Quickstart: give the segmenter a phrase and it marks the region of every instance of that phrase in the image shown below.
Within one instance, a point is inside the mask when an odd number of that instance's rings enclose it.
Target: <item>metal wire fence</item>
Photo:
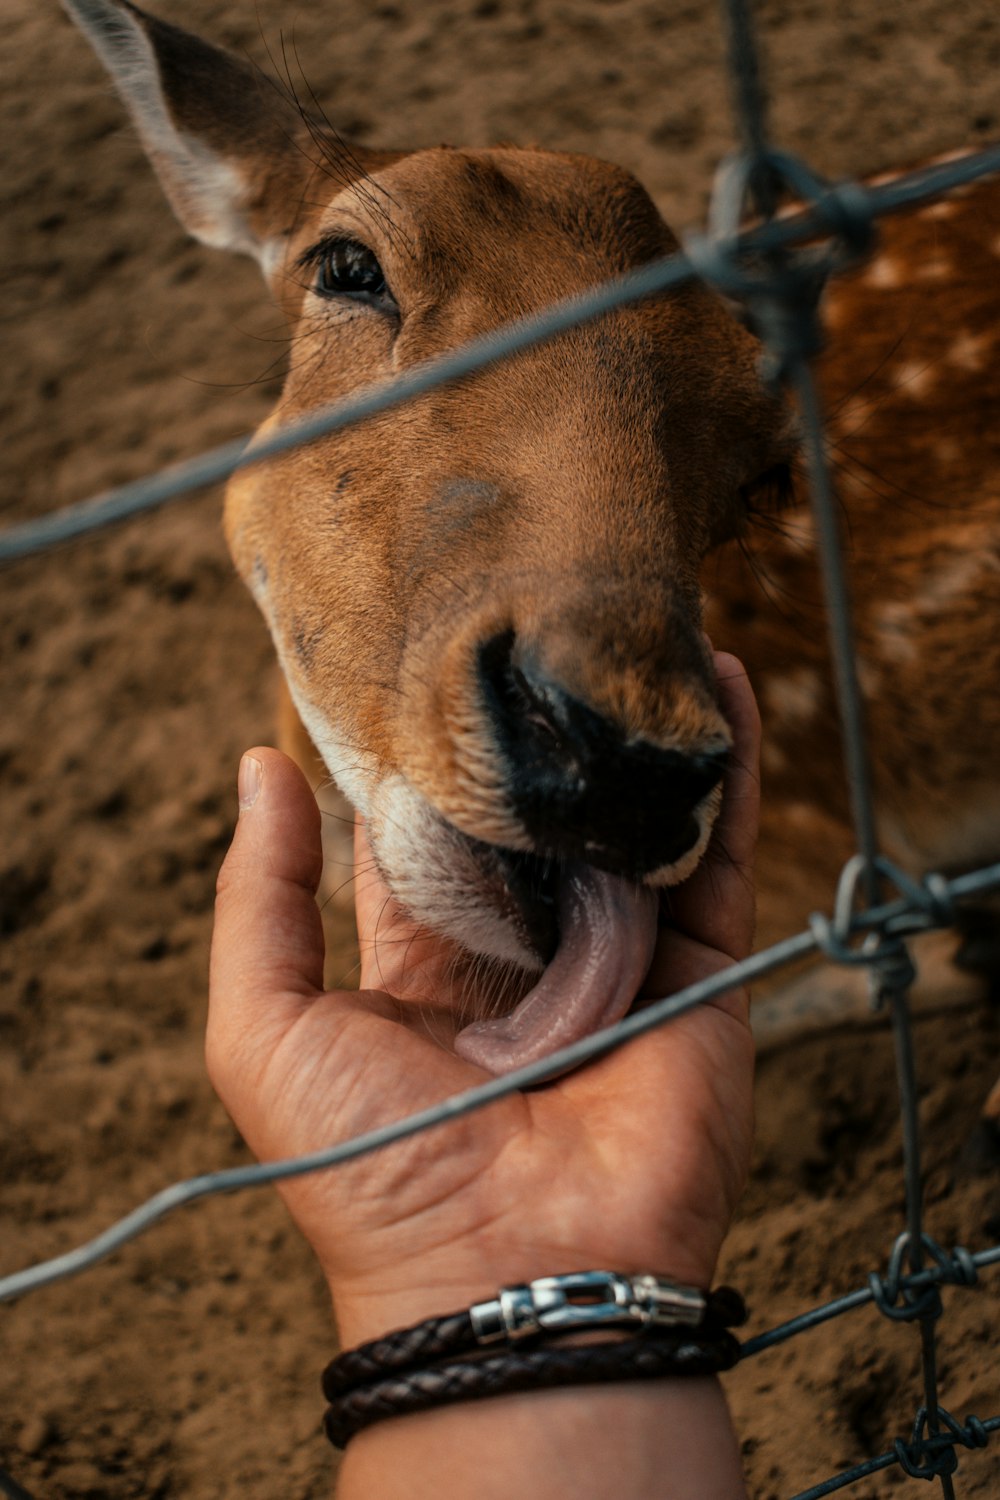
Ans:
[[[14,561],[161,504],[280,453],[400,404],[620,307],[698,276],[742,303],[769,351],[770,373],[797,393],[816,525],[858,853],[842,871],[831,917],[815,914],[807,930],[543,1059],[387,1126],[302,1158],[208,1173],[168,1187],[85,1245],[0,1279],[0,1302],[84,1271],[187,1202],[333,1167],[450,1122],[610,1051],[725,992],[819,951],[835,964],[865,967],[876,1002],[888,1010],[894,1031],[903,1141],[905,1225],[892,1247],[885,1275],[872,1272],[866,1285],[744,1342],[744,1359],[870,1303],[888,1319],[918,1324],[922,1355],[923,1393],[909,1438],[791,1498],[817,1500],[893,1466],[914,1479],[937,1481],[946,1500],[953,1500],[960,1449],[983,1448],[1000,1428],[1000,1416],[955,1418],[938,1399],[936,1328],[942,1314],[941,1285],[972,1287],[982,1270],[1000,1263],[1000,1244],[973,1256],[961,1246],[945,1251],[925,1231],[909,989],[916,973],[905,940],[918,933],[954,924],[958,902],[1000,888],[1000,863],[948,881],[934,873],[915,883],[879,854],[847,582],[811,359],[821,348],[818,296],[826,279],[868,249],[877,217],[925,202],[1000,169],[1000,145],[869,189],[857,183],[830,185],[798,159],[769,147],[765,104],[748,0],[725,0],[732,71],[743,149],[719,171],[706,234],[688,237],[684,251],[497,331],[406,375],[284,427],[259,444],[235,442],[47,517],[0,531],[0,562]],[[0,1492],[14,1500],[32,1500],[25,1489],[0,1468]],[[777,205],[790,193],[805,205],[796,214],[776,220]],[[749,210],[758,222],[749,232],[739,226]]]

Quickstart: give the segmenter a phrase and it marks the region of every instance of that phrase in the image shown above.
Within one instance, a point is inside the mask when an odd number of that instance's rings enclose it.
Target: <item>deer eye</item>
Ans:
[[[312,257],[317,267],[314,289],[319,295],[328,298],[346,296],[383,307],[395,305],[378,260],[367,247],[353,240],[337,239],[318,246]]]
[[[749,483],[741,487],[740,497],[747,510],[756,515],[773,514],[787,508],[794,497],[794,481],[791,464],[781,463],[774,466]]]

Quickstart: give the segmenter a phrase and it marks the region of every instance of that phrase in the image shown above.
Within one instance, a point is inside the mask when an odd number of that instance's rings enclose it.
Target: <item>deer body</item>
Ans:
[[[995,177],[909,215],[883,221],[876,258],[829,288],[825,311],[830,338],[821,371],[828,416],[828,437],[854,588],[859,675],[866,705],[880,839],[888,855],[913,875],[934,868],[955,872],[994,860],[1000,847],[1000,700],[1000,425],[1000,184]],[[763,915],[768,934],[776,933],[775,907],[801,920],[804,904],[829,906],[829,883],[846,851],[847,812],[831,676],[820,618],[821,597],[811,517],[805,506],[785,512],[779,529],[754,531],[752,570],[735,549],[723,549],[706,570],[707,628],[716,642],[742,656],[759,693],[765,726],[763,757],[765,811]],[[790,859],[807,878],[787,877]]]
[[[767,740],[774,809],[825,806],[840,782],[808,518],[793,509],[787,534],[751,542],[781,606],[771,610],[732,547],[795,459],[795,420],[759,377],[757,342],[697,283],[625,310],[395,411],[237,476],[229,486],[225,522],[234,560],[267,619],[297,713],[330,772],[366,820],[382,872],[411,913],[476,952],[535,974],[558,952],[585,992],[568,1032],[605,1022],[631,1003],[655,934],[655,890],[685,878],[706,850],[730,733],[719,711],[701,611],[705,577],[711,638],[748,660],[770,719]],[[380,152],[350,148],[237,61],[117,0],[65,0],[116,78],[177,212],[201,239],[256,255],[294,333],[280,421],[397,373],[533,310],[670,251],[676,243],[641,186],[622,168],[542,150]],[[997,189],[985,187],[938,214],[890,228],[884,256],[836,296],[832,312],[844,352],[827,370],[860,577],[862,673],[872,701],[876,768],[893,851],[911,867],[972,862],[1000,849],[1000,804],[990,758],[1000,744],[1000,714],[988,685],[995,681],[1000,521],[998,436],[983,416],[976,461],[945,427],[936,438],[926,413],[937,396],[985,414],[996,393]],[[943,346],[928,298],[952,228],[976,234],[976,289]],[[496,1070],[525,1060],[541,1042],[478,1042],[469,1054]],[[615,950],[611,980],[582,981],[601,937]],[[895,345],[884,318],[899,290],[905,342]],[[929,244],[912,260],[913,224]]]

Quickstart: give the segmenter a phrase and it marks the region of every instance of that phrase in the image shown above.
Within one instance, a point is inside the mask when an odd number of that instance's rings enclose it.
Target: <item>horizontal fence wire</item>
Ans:
[[[706,236],[692,236],[681,252],[502,328],[443,357],[288,425],[261,441],[240,439],[92,499],[0,531],[0,562],[12,562],[144,511],[428,393],[629,304],[701,277],[745,302],[774,358],[777,372],[798,391],[819,533],[852,800],[860,852],[843,872],[832,919],[818,913],[805,931],[545,1058],[404,1119],[304,1157],[204,1174],[166,1188],[81,1247],[0,1279],[0,1302],[83,1272],[189,1202],[333,1167],[460,1118],[617,1048],[690,1009],[818,951],[834,962],[868,967],[876,997],[889,1008],[896,1038],[903,1127],[908,1228],[897,1238],[885,1278],[873,1272],[866,1287],[846,1294],[745,1341],[741,1358],[750,1358],[864,1305],[874,1305],[885,1317],[920,1323],[926,1403],[918,1409],[910,1440],[801,1492],[792,1500],[816,1500],[897,1464],[909,1477],[939,1481],[944,1500],[951,1500],[958,1448],[983,1447],[1000,1426],[1000,1416],[958,1422],[937,1401],[934,1326],[940,1310],[940,1285],[972,1286],[980,1270],[1000,1264],[1000,1245],[972,1255],[960,1247],[945,1253],[923,1232],[916,1102],[907,990],[913,973],[902,939],[953,922],[956,903],[1000,888],[1000,863],[947,881],[935,874],[916,884],[877,853],[847,589],[826,467],[822,420],[807,364],[816,351],[815,306],[802,297],[802,267],[815,269],[818,239],[826,243],[824,274],[839,268],[882,215],[913,207],[1000,170],[1000,144],[873,186],[825,184],[794,158],[772,151],[767,144],[766,102],[746,0],[727,0],[730,59],[743,141],[743,152],[720,174]],[[773,215],[788,189],[808,206],[779,219]],[[32,1498],[0,1467],[0,1492],[16,1500]],[[743,232],[739,217],[750,206],[764,222]]]
[[[468,1115],[492,1103],[611,1052],[688,1010],[819,951],[823,946],[822,923],[815,929],[790,937],[671,996],[649,1004],[620,1021],[528,1065],[453,1096],[432,1107],[329,1148],[296,1158],[203,1174],[164,1189],[84,1246],[0,1279],[0,1303],[77,1274],[100,1261],[176,1209],[195,1200],[283,1180],[339,1165]],[[857,915],[855,928],[860,934],[882,928],[900,936],[925,931],[940,925],[927,904],[918,905],[902,898]],[[946,882],[948,898],[959,902],[1000,888],[1000,863]]]
[[[423,363],[401,376],[321,409],[298,422],[285,424],[263,440],[235,439],[155,473],[32,520],[8,526],[0,532],[0,564],[12,562],[153,509],[226,478],[239,469],[260,463],[387,411],[637,301],[676,288],[700,274],[690,255],[682,252],[663,259],[478,338],[444,357]],[[927,202],[1000,169],[1000,145],[993,145],[963,158],[902,175],[891,182],[868,188],[850,184],[853,207],[863,204],[870,215],[879,217]],[[768,255],[829,233],[839,225],[841,208],[835,187],[826,202],[741,235],[733,248],[739,257]]]
[[[915,1478],[933,1479],[933,1474],[914,1473],[912,1463],[907,1468],[908,1456],[906,1445],[898,1440],[893,1450],[879,1455],[793,1496],[790,1500],[819,1500],[877,1472],[899,1466]],[[945,1432],[923,1440],[921,1450],[935,1459],[954,1459],[956,1444],[969,1448],[985,1447],[989,1435],[1000,1430],[1000,1415],[981,1421],[969,1418],[963,1428],[956,1423]]]
[[[832,1300],[748,1340],[742,1344],[742,1358],[749,1358],[845,1313],[877,1301],[880,1294],[878,1288],[871,1284],[867,1287]],[[950,1279],[948,1265],[935,1265],[905,1278],[906,1289],[917,1292]],[[976,1270],[1000,1264],[1000,1245],[968,1256],[968,1260]]]

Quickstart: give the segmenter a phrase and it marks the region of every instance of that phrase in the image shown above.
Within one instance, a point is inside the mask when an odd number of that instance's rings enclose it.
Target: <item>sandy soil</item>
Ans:
[[[246,1157],[204,1078],[201,1051],[212,886],[233,818],[239,751],[273,735],[273,667],[262,624],[230,571],[215,493],[4,573],[2,597],[0,1096],[4,1270],[70,1248],[170,1180]],[[3,518],[36,514],[252,427],[278,392],[283,333],[250,268],[193,246],[172,220],[102,72],[52,0],[4,0],[0,21],[5,369],[0,399]],[[318,1373],[333,1345],[321,1281],[276,1199],[263,1191],[189,1209],[83,1278],[39,1293],[0,1313],[0,1462],[40,1498],[323,1496],[331,1490],[332,1458],[318,1435]],[[303,7],[281,0],[163,0],[168,16],[261,57],[284,36],[342,129],[372,143],[534,141],[617,158],[636,170],[676,224],[694,220],[730,133],[715,7],[676,0],[402,0]],[[891,1036],[878,1021],[832,1027],[772,1049],[760,1065],[758,1161],[723,1269],[748,1292],[755,1331],[864,1281],[900,1229],[901,1195]],[[914,0],[905,8],[859,0],[765,0],[762,17],[773,61],[776,131],[826,172],[859,174],[1000,134],[1000,18],[991,0]],[[754,1495],[777,1500],[886,1446],[909,1426],[918,1397],[917,1335],[863,1310],[780,1348],[730,1378]],[[1000,1238],[998,1175],[960,1162],[1000,1049],[996,1016],[974,998],[922,1015],[917,1032],[931,1232],[976,1250]],[[942,1333],[942,1396],[954,1414],[999,1412],[1000,1278],[971,1293],[949,1293]],[[1000,1450],[965,1459],[959,1493],[983,1498],[1000,1492]],[[917,1491],[897,1473],[855,1487],[858,1498]]]

